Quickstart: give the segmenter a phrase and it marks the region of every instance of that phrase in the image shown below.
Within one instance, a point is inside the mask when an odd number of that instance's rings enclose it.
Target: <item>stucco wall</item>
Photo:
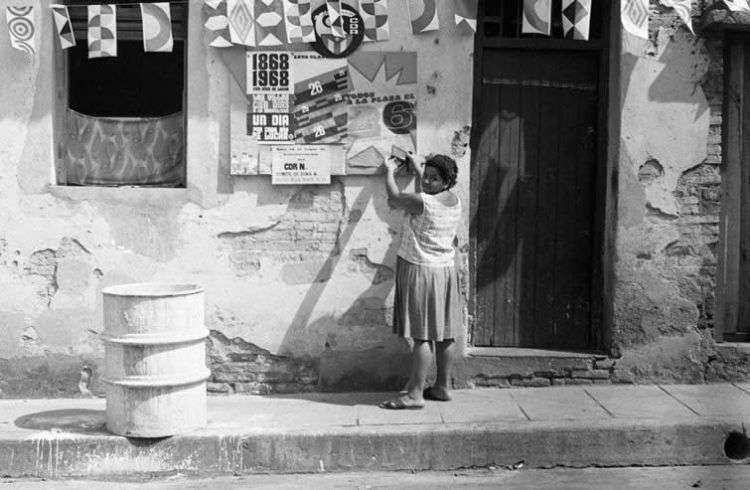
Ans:
[[[220,391],[287,391],[304,389],[319,382],[324,386],[394,386],[399,382],[406,345],[391,334],[387,323],[392,299],[395,238],[401,216],[388,208],[381,176],[337,177],[330,186],[273,187],[268,176],[230,177],[230,86],[235,82],[216,49],[205,46],[200,1],[190,10],[188,56],[187,189],[89,188],[54,186],[53,139],[56,79],[54,64],[58,49],[45,8],[49,2],[35,2],[35,14],[40,33],[38,54],[33,59],[11,47],[5,30],[0,29],[0,185],[0,373],[0,396],[72,395],[101,388],[97,375],[103,352],[98,336],[102,330],[101,288],[117,283],[152,281],[200,283],[206,290],[207,323],[212,332],[209,360],[214,370],[211,388]],[[391,41],[364,45],[363,50],[418,51],[420,89],[418,102],[420,151],[449,153],[459,160],[458,195],[468,204],[468,154],[464,145],[471,116],[473,36],[455,30],[450,11],[442,9],[441,32],[412,36],[406,15],[391,17]],[[460,265],[465,279],[468,218],[460,228]]]
[[[616,363],[616,378],[622,381],[668,381],[699,382],[742,378],[748,376],[748,355],[732,346],[718,347],[714,337],[714,314],[721,199],[723,72],[723,37],[717,34],[694,37],[671,10],[662,8],[652,2],[650,40],[644,41],[623,33],[620,63],[621,131],[619,161],[617,171],[617,223],[614,264],[612,351],[621,358]],[[697,23],[702,12],[697,4],[693,11]]]

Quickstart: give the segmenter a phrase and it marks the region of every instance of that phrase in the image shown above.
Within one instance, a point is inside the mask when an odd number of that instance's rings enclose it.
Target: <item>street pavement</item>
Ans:
[[[106,433],[104,399],[0,400],[0,475],[54,478],[178,473],[191,476],[262,472],[324,472],[418,470],[442,470],[477,467],[524,468],[648,465],[694,465],[746,463],[750,446],[743,434],[744,426],[750,427],[750,384],[715,384],[707,385],[602,385],[538,388],[459,390],[451,402],[428,402],[423,410],[388,411],[376,405],[393,394],[365,393],[209,397],[208,404],[209,422],[206,428],[159,440],[130,439]]]
[[[177,474],[156,479],[140,478],[124,480],[66,480],[0,479],[0,483],[8,483],[13,490],[36,490],[52,488],[63,490],[87,490],[93,487],[102,490],[129,490],[137,488],[146,490],[197,489],[227,490],[232,489],[293,489],[308,490],[314,488],[359,489],[404,489],[505,488],[572,490],[635,489],[683,490],[692,488],[738,490],[747,488],[750,481],[750,465],[700,466],[661,467],[524,469],[512,470],[498,468],[456,471],[339,473],[279,475],[275,474],[190,478]]]

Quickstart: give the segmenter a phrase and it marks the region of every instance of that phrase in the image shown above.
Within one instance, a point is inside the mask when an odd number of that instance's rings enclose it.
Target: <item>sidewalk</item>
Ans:
[[[724,454],[725,439],[733,431],[742,432],[743,423],[750,429],[750,384],[634,386],[606,386],[457,390],[451,403],[429,402],[424,410],[388,411],[376,406],[390,394],[368,393],[210,397],[208,428],[161,440],[134,440],[108,434],[104,429],[104,399],[0,400],[0,475],[57,477],[114,475],[119,473],[175,471],[206,475],[223,473],[418,470],[512,465],[523,460],[526,467],[721,464],[735,462]]]

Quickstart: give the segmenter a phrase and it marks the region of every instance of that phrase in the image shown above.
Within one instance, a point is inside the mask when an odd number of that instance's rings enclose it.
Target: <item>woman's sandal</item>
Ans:
[[[423,390],[423,397],[425,400],[438,401],[446,402],[451,400],[451,397],[447,393],[441,396],[432,391],[434,387],[428,387]]]
[[[398,398],[380,403],[379,406],[381,408],[394,410],[411,409],[420,409],[424,408],[424,403],[414,402],[409,397],[403,396]]]

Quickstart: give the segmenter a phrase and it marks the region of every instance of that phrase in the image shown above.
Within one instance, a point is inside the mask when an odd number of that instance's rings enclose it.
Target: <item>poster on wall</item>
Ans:
[[[416,113],[417,93],[417,52],[358,52],[348,58],[349,66],[351,90],[347,97],[348,107],[347,174],[375,174],[391,152],[391,147],[395,146],[405,151],[417,152],[417,117]]]
[[[288,145],[272,147],[272,185],[329,184],[331,183],[331,162],[344,159],[343,148],[333,145]]]
[[[294,143],[294,132],[292,126],[293,115],[291,111],[292,103],[292,96],[284,94],[255,94],[250,97],[251,101],[248,103],[247,124],[247,134],[260,143]]]
[[[294,79],[292,71],[292,55],[288,52],[281,52],[247,51],[246,57],[247,61],[247,86],[246,93],[251,94],[291,94],[294,87]]]
[[[292,64],[295,76],[294,91],[294,127],[297,144],[343,144],[347,137],[348,114],[346,97],[350,89],[347,59],[324,58],[315,52],[294,53]]]

